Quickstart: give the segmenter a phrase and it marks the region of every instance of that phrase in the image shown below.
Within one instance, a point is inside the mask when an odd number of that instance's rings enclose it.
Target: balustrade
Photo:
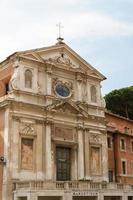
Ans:
[[[73,191],[82,190],[80,191],[87,190],[93,191],[104,190],[127,190],[131,191],[133,189],[133,185],[127,185],[116,183],[98,183],[86,181],[54,181],[56,182],[48,181],[22,181],[14,183],[14,190],[49,190],[69,190]]]

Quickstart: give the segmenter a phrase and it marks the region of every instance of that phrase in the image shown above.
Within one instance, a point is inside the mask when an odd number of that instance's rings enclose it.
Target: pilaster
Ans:
[[[10,126],[9,119],[9,108],[7,108],[5,112],[5,122],[4,137],[4,156],[6,159],[6,164],[7,165],[3,166],[3,179],[2,194],[2,200],[7,200],[7,199],[11,200],[11,195],[10,197],[11,191],[10,173],[9,175],[10,168],[10,164],[9,160],[10,162],[9,151],[9,144],[10,146],[9,139],[9,124]]]
[[[78,179],[84,179],[84,151],[83,136],[83,131],[82,127],[78,127]]]
[[[49,98],[52,94],[52,65],[47,63],[46,66],[46,84],[45,82],[46,86],[46,96],[47,94],[46,99],[46,103],[48,106],[51,102],[52,104],[52,102],[51,98]]]
[[[81,75],[78,74],[77,77],[77,99],[78,101],[82,101],[82,79]]]
[[[43,144],[45,140],[43,140],[43,124],[41,123],[37,123],[37,128],[36,126],[37,130],[37,135],[36,148],[37,146],[36,151],[36,163],[37,173],[37,177],[38,179],[42,179],[44,178],[43,175]]]
[[[45,153],[46,157],[46,178],[47,180],[51,180],[52,178],[52,162],[51,149],[52,151],[51,147],[52,149],[51,140],[51,122],[49,121],[47,121],[45,125],[46,127],[46,155]]]

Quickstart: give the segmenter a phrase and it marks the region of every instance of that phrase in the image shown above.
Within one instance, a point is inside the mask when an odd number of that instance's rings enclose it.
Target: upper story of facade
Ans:
[[[8,96],[17,101],[33,104],[37,105],[44,106],[58,102],[63,100],[70,101],[79,102],[86,105],[90,105],[93,109],[97,107],[101,108],[105,105],[101,96],[101,89],[100,82],[106,78],[78,55],[69,47],[64,43],[58,42],[56,45],[49,47],[21,52],[14,53],[5,60],[0,64],[0,95],[1,97],[8,93]]]

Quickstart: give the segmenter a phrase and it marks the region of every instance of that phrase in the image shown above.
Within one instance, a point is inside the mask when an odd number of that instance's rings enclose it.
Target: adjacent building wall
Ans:
[[[114,177],[113,180],[114,181],[121,183],[125,183],[132,184],[133,182],[133,151],[132,147],[133,135],[133,121],[117,115],[110,113],[106,113],[106,117],[108,134],[108,138],[110,138],[111,146],[110,148],[108,145],[108,158],[109,156],[108,162],[109,170],[112,170],[113,172]],[[122,168],[122,164],[123,160],[126,164],[124,165],[126,165],[125,169],[126,173],[124,174],[123,175]],[[121,144],[121,140],[125,141],[124,142],[125,147],[126,148],[122,149]]]

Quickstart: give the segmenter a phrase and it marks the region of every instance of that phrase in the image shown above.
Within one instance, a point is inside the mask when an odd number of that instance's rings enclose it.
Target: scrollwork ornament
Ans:
[[[14,72],[9,83],[9,90],[16,89],[17,90],[18,89],[18,85],[17,82],[19,79],[19,66],[15,66],[14,68]]]

